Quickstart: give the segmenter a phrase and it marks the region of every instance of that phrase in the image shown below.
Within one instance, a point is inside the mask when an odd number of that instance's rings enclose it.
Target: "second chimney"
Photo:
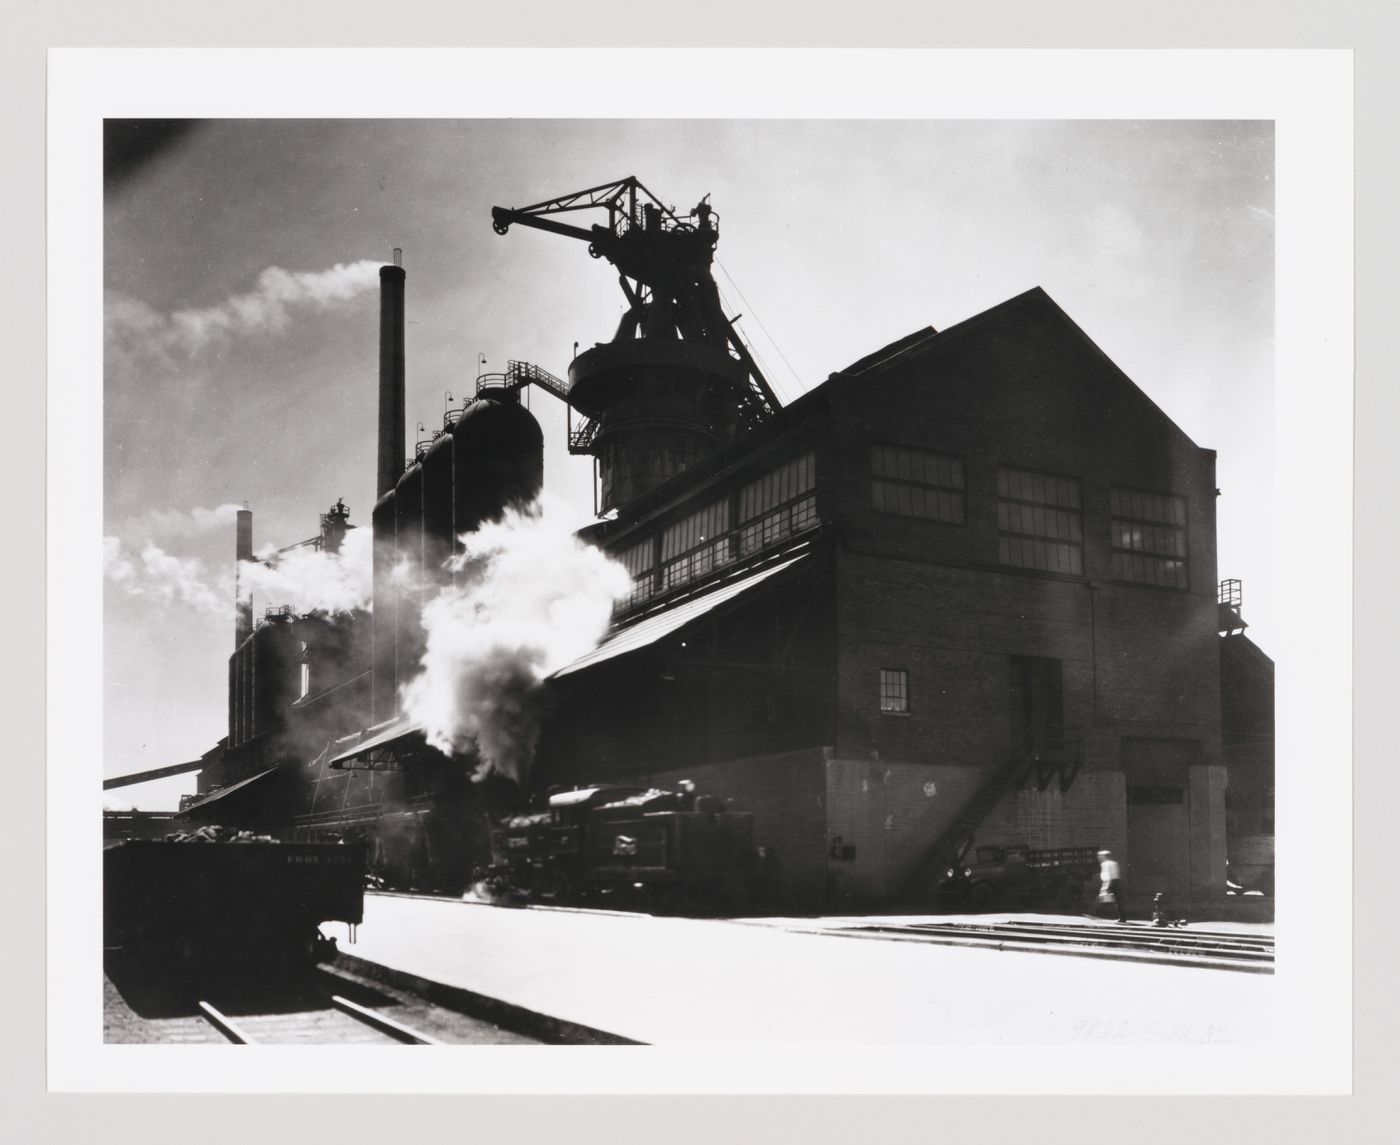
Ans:
[[[235,614],[235,648],[240,647],[253,632],[253,618],[251,597],[245,600],[241,592],[241,563],[253,560],[252,523],[252,513],[247,507],[237,510],[236,519]]]
[[[400,264],[401,250],[394,248],[394,265],[380,267],[381,295],[380,324],[377,498],[394,488],[405,467],[405,337],[404,302],[406,273]]]

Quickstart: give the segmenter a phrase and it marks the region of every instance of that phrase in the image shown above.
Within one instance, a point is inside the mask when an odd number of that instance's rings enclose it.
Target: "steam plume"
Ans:
[[[195,356],[214,343],[238,336],[280,330],[286,325],[293,309],[304,308],[321,312],[377,286],[379,261],[363,260],[318,271],[294,272],[273,266],[260,273],[254,290],[232,296],[215,306],[162,313],[139,299],[112,293],[106,300],[106,327],[108,347],[120,356],[153,355],[170,359]]]
[[[462,538],[467,551],[455,560],[459,582],[442,590],[422,611],[427,643],[420,673],[401,690],[405,714],[425,727],[429,743],[447,754],[460,754],[475,748],[478,757],[477,780],[493,772],[524,784],[540,728],[539,695],[541,683],[548,675],[595,647],[607,630],[613,604],[630,589],[630,579],[622,565],[575,538],[566,507],[549,498],[523,511],[508,511],[504,518]]]
[[[345,535],[339,554],[304,548],[279,555],[266,550],[257,561],[242,561],[238,578],[240,596],[246,601],[255,591],[270,603],[291,605],[297,613],[317,611],[341,613],[370,607],[372,575],[372,530],[352,529]],[[117,536],[103,537],[104,578],[129,595],[164,604],[184,605],[216,617],[228,614],[230,595],[224,576],[212,577],[198,558],[175,556],[148,539],[139,550],[128,549]],[[152,530],[174,536],[202,532],[231,520],[238,507],[230,504],[211,509],[151,514],[142,519]]]
[[[339,613],[370,607],[372,580],[372,529],[353,529],[346,533],[339,554],[302,547],[279,555],[265,551],[257,561],[245,561],[240,564],[238,581],[240,597],[246,599],[256,592],[269,602],[291,605],[297,613],[316,611]]]

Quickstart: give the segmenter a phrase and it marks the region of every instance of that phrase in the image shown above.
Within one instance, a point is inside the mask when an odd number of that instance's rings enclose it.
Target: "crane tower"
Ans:
[[[628,306],[613,338],[576,355],[569,369],[567,386],[560,395],[585,418],[581,427],[570,431],[570,452],[593,455],[598,472],[600,512],[606,512],[639,498],[775,412],[780,404],[722,308],[711,268],[718,239],[718,219],[705,197],[686,218],[679,218],[634,177],[520,208],[492,207],[493,228],[503,236],[513,223],[585,241],[590,254],[614,265]],[[562,221],[557,216],[589,209],[606,211],[608,221],[585,227]]]

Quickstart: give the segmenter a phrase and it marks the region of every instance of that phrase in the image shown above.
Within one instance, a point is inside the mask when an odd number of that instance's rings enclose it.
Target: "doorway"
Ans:
[[[1125,881],[1130,892],[1149,903],[1154,892],[1181,893],[1190,890],[1190,768],[1200,761],[1201,747],[1199,740],[1125,737],[1122,742],[1122,759],[1127,801],[1127,844]]]
[[[1010,703],[1013,740],[1019,744],[1031,744],[1042,749],[1058,750],[1064,746],[1064,710],[1062,661],[1056,659],[1014,656],[1010,660]]]

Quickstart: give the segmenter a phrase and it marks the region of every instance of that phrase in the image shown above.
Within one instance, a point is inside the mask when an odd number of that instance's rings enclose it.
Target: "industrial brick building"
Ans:
[[[1225,773],[1221,740],[1213,453],[1195,446],[1038,288],[941,333],[925,329],[842,370],[744,438],[628,505],[591,535],[628,565],[637,585],[620,629],[598,650],[556,676],[556,711],[536,762],[541,784],[626,777],[662,783],[684,776],[755,814],[758,840],[774,852],[786,900],[836,909],[917,897],[965,841],[1107,846],[1125,855],[1134,884],[1196,897],[1218,892],[1225,882]]]

